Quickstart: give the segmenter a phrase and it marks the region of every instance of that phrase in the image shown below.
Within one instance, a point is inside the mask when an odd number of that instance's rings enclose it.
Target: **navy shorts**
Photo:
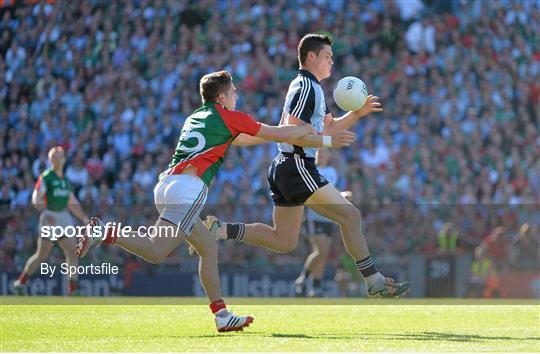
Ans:
[[[299,154],[293,153],[280,152],[273,161],[268,172],[268,179],[272,200],[276,206],[298,206],[302,205],[315,191],[329,183],[318,171],[316,167],[314,158],[309,158]]]

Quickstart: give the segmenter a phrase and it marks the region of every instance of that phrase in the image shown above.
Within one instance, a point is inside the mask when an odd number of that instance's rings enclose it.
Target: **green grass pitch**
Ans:
[[[1,351],[131,351],[224,351],[228,352],[283,351],[432,351],[440,352],[473,351],[535,352],[540,350],[540,303],[534,300],[524,301],[497,300],[489,301],[459,300],[415,300],[411,299],[374,301],[359,299],[334,300],[262,299],[227,299],[229,309],[239,314],[252,314],[255,318],[254,323],[243,332],[221,334],[217,332],[211,315],[204,299],[178,298],[71,298],[1,297],[0,337]]]

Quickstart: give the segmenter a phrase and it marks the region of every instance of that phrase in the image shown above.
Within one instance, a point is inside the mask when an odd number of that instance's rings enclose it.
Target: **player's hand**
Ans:
[[[337,132],[332,136],[332,148],[340,148],[350,146],[356,139],[356,134],[350,131],[346,130],[341,130]]]
[[[379,101],[379,97],[377,96],[372,95],[368,95],[367,99],[363,107],[355,112],[359,113],[361,117],[368,115],[369,113],[376,112],[382,112],[383,110],[381,103]]]

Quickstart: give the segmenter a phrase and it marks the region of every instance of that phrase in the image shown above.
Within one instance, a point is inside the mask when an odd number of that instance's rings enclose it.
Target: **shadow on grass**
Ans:
[[[401,340],[433,341],[445,341],[468,342],[490,341],[497,340],[515,340],[519,341],[530,340],[540,340],[540,337],[519,337],[497,336],[468,335],[466,334],[457,334],[441,332],[419,332],[421,333],[399,334],[392,334],[380,336],[385,339],[390,340],[394,339]]]
[[[519,337],[497,336],[491,336],[473,335],[438,332],[401,333],[399,334],[372,334],[368,333],[355,335],[353,334],[342,335],[336,334],[318,334],[310,335],[303,333],[273,333],[251,332],[241,332],[237,333],[217,334],[209,335],[187,336],[189,338],[217,338],[222,339],[224,335],[229,336],[235,336],[237,335],[255,337],[285,338],[300,339],[313,339],[317,340],[324,339],[347,340],[351,339],[358,340],[397,340],[401,341],[405,340],[418,341],[433,341],[474,342],[508,340],[517,341],[540,340],[540,337]]]

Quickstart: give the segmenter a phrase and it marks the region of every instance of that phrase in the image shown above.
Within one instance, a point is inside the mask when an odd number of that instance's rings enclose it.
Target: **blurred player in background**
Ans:
[[[240,331],[254,320],[251,316],[236,316],[227,311],[225,303],[222,298],[217,259],[217,248],[215,240],[201,222],[199,215],[206,202],[208,189],[220,166],[231,143],[249,144],[249,136],[276,141],[286,141],[296,139],[313,132],[312,126],[270,126],[256,122],[250,115],[234,110],[238,96],[230,74],[226,70],[205,75],[200,82],[200,91],[203,105],[192,113],[184,123],[176,148],[168,169],[161,174],[154,190],[154,198],[159,217],[155,225],[156,229],[175,229],[177,234],[164,237],[142,237],[136,231],[119,238],[119,228],[107,227],[99,218],[91,218],[90,225],[105,228],[105,236],[103,240],[91,235],[80,239],[78,243],[79,257],[84,257],[89,248],[100,243],[119,246],[132,253],[152,263],[160,263],[186,239],[199,254],[199,276],[204,289],[210,301],[210,307],[215,316],[217,331]]]
[[[330,77],[333,63],[332,40],[325,35],[309,34],[302,38],[298,46],[299,74],[291,83],[285,99],[282,115],[281,124],[311,125],[320,136],[320,140],[311,144],[301,139],[288,143],[278,144],[279,152],[269,169],[268,178],[274,206],[274,227],[265,224],[223,223],[213,215],[206,219],[205,225],[217,239],[230,239],[266,248],[276,252],[290,252],[296,248],[302,222],[305,205],[319,214],[339,224],[342,237],[346,250],[355,261],[358,270],[365,279],[368,297],[397,297],[410,289],[409,282],[397,283],[392,278],[386,278],[377,270],[371,257],[361,227],[361,216],[359,210],[336,190],[318,171],[315,162],[317,147],[332,145],[328,136],[352,126],[361,118],[372,112],[381,112],[382,108],[376,96],[369,95],[363,107],[356,111],[347,113],[340,118],[333,118],[328,109],[320,81]]]
[[[323,295],[322,288],[322,280],[326,266],[332,242],[332,238],[336,230],[334,222],[308,209],[306,217],[305,228],[312,248],[312,252],[308,256],[299,277],[295,280],[295,288],[297,296],[320,297]],[[339,178],[337,171],[334,166],[330,165],[331,156],[329,151],[323,148],[318,150],[316,161],[317,168],[322,176],[332,185],[337,186]],[[345,191],[340,194],[350,201],[352,194],[350,191]]]
[[[74,194],[71,184],[64,175],[64,167],[66,159],[64,150],[60,145],[49,149],[48,158],[52,167],[46,170],[39,176],[32,195],[32,203],[37,210],[41,212],[39,223],[40,234],[37,240],[37,250],[27,261],[23,270],[13,285],[15,292],[20,295],[25,294],[25,285],[29,276],[34,274],[42,262],[46,262],[49,255],[54,245],[55,240],[45,237],[42,233],[42,228],[48,226],[55,226],[66,227],[75,225],[70,211],[84,224],[88,222],[88,218]],[[57,241],[66,258],[66,263],[70,266],[78,266],[78,261],[76,254],[76,239],[72,237],[61,237]],[[76,294],[77,284],[77,273],[69,276],[68,294]]]

